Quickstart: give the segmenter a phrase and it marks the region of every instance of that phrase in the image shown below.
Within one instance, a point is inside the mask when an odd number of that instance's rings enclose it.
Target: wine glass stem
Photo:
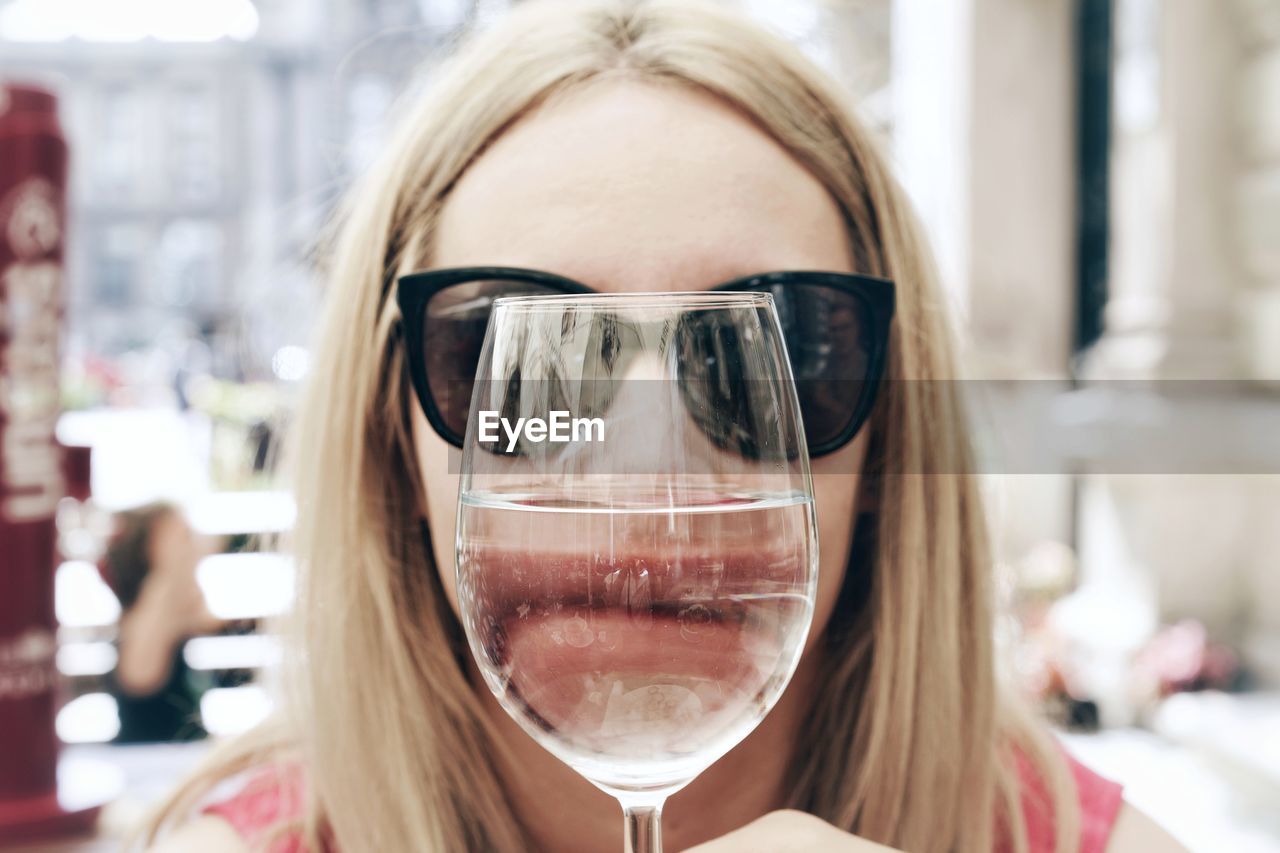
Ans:
[[[661,826],[662,802],[657,803],[635,804],[623,803],[625,827],[625,853],[662,853]]]

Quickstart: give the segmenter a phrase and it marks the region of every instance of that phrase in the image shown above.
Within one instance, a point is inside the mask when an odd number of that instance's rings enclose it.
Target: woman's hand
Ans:
[[[891,849],[847,833],[810,814],[794,810],[783,810],[770,813],[737,830],[712,841],[688,849],[685,853],[891,853]]]

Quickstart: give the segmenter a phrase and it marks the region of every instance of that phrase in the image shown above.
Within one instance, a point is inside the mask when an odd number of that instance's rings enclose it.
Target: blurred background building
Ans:
[[[1280,851],[1280,526],[1280,420],[1280,5],[1272,0],[730,0],[800,45],[844,83],[885,143],[931,237],[963,338],[966,369],[1003,411],[1039,400],[1010,446],[1032,444],[1033,462],[1012,463],[1008,446],[983,467],[1012,620],[1007,633],[1016,679],[1063,723],[1069,745],[1198,850]],[[307,368],[309,336],[323,286],[314,253],[337,198],[377,152],[399,96],[430,79],[430,68],[460,35],[502,13],[506,0],[0,0],[0,80],[36,82],[57,91],[72,152],[62,440],[94,446],[93,501],[108,514],[161,498],[178,502],[197,530],[219,544],[197,571],[214,615],[259,628],[189,642],[185,662],[211,679],[202,707],[211,733],[237,732],[262,717],[270,701],[248,673],[269,670],[277,652],[265,620],[289,606],[292,572],[285,557],[256,549],[251,537],[288,530],[293,506],[271,477],[270,448]],[[58,732],[84,752],[118,758],[116,710],[103,686],[115,664],[112,642],[120,607],[85,554],[58,570],[59,664],[70,684]],[[199,745],[125,760],[130,794],[107,820],[119,825],[193,759]]]

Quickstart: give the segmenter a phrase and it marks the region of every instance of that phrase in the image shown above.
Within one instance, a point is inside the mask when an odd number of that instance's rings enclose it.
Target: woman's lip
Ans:
[[[742,626],[722,623],[705,618],[705,608],[695,605],[678,614],[657,616],[614,609],[510,620],[506,626],[508,657],[517,669],[528,666],[566,672],[601,671],[659,673],[672,668],[691,671],[687,673],[711,676],[724,667],[728,655],[743,655]]]
[[[761,648],[759,637],[748,637],[743,626],[699,621],[691,623],[677,615],[644,619],[616,609],[589,613],[516,619],[506,625],[505,656],[511,687],[525,705],[544,722],[558,728],[569,724],[593,730],[609,708],[609,695],[630,678],[654,686],[671,685],[717,685],[711,698],[704,696],[699,702],[714,705],[718,696],[727,699],[734,690],[757,690],[776,665],[779,647]]]
[[[485,614],[502,622],[513,616],[554,616],[575,608],[616,608],[631,614],[661,615],[679,612],[692,605],[707,606],[713,621],[731,617],[737,597],[776,593],[793,593],[806,585],[807,569],[801,549],[774,547],[751,551],[729,551],[714,553],[687,553],[659,558],[637,554],[582,556],[576,553],[541,552],[536,553],[486,548],[474,549],[470,556],[464,555],[459,568],[459,586],[464,595],[482,602]]]

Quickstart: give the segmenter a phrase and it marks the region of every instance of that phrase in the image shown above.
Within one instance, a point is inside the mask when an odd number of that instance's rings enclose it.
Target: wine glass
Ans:
[[[534,740],[622,804],[627,851],[660,852],[662,803],[750,733],[777,701],[796,668],[812,619],[817,569],[817,538],[808,458],[793,379],[772,297],[763,293],[700,292],[505,297],[495,300],[480,357],[463,449],[456,549],[459,603],[468,641],[484,680],[507,712]]]

